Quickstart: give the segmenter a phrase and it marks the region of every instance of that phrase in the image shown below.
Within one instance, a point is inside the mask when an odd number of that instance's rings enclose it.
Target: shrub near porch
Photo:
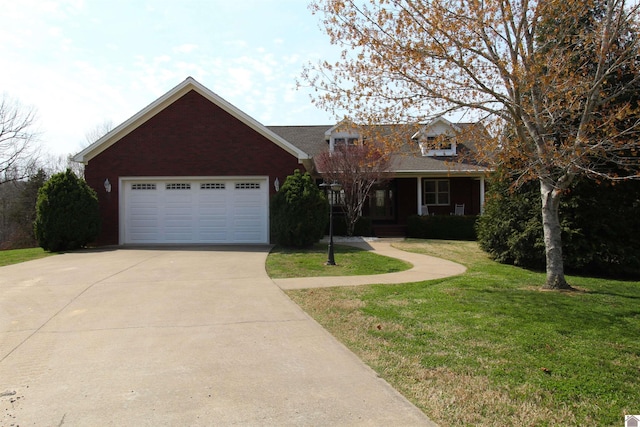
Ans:
[[[421,216],[417,215],[413,215],[407,218],[407,237],[413,238],[430,239],[469,240],[476,240],[475,224],[477,220],[477,216],[473,215],[468,216],[446,215]]]

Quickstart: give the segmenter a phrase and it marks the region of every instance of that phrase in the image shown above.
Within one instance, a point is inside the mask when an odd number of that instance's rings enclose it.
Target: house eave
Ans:
[[[478,178],[485,177],[492,172],[487,169],[482,169],[480,170],[396,170],[392,172],[396,177],[414,177],[437,176],[445,176],[468,177]]]

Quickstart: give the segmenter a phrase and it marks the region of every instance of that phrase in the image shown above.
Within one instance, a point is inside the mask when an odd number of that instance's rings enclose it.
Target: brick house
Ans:
[[[98,193],[102,222],[101,235],[96,243],[100,245],[240,243],[252,244],[269,243],[269,198],[295,169],[314,173],[313,155],[337,140],[336,126],[264,126],[190,77],[181,83],[75,156],[74,160],[85,164],[85,180]],[[377,189],[372,198],[372,218],[376,221],[402,224],[409,215],[421,212],[426,205],[430,213],[449,213],[454,203],[464,203],[466,215],[480,212],[484,194],[484,171],[453,170],[443,162],[445,156],[402,156],[394,161],[394,178],[387,187]],[[433,128],[452,124],[432,123]],[[419,142],[421,137],[418,133],[413,140]]]

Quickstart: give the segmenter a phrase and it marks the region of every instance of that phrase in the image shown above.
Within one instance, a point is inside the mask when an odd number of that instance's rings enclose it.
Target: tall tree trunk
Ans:
[[[550,289],[572,289],[565,279],[564,272],[564,265],[562,251],[561,230],[559,218],[559,212],[560,193],[555,189],[551,183],[542,178],[540,180],[540,188],[542,199],[542,217],[545,247],[546,257],[546,283],[543,288]]]

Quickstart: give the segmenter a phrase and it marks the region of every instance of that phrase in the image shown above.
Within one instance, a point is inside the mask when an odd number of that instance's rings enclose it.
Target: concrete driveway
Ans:
[[[431,421],[295,305],[266,274],[263,266],[269,247],[213,247],[192,249],[120,249],[71,253],[0,268],[0,425],[76,426],[247,425],[434,425]]]

